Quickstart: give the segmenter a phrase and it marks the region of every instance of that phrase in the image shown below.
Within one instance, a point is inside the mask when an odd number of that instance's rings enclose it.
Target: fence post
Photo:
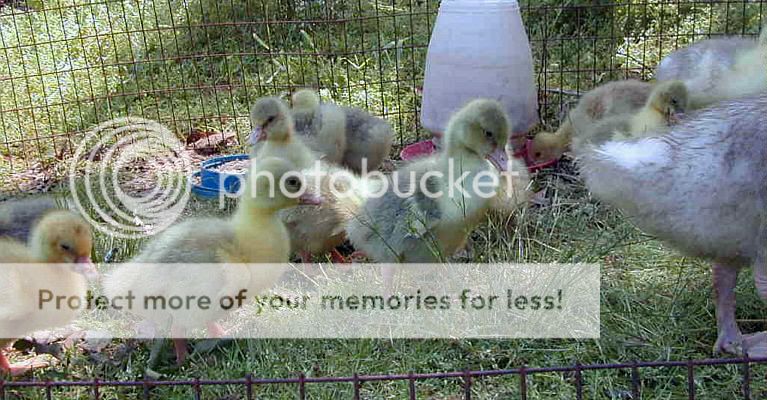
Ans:
[[[360,384],[359,377],[357,373],[356,372],[353,376],[354,394],[353,398],[355,399],[353,400],[360,400]]]
[[[100,396],[99,389],[99,381],[98,379],[94,379],[93,382],[93,392],[94,400],[99,400]]]
[[[638,365],[637,367],[637,361],[633,361],[633,365],[631,368],[632,393],[632,399],[640,399],[641,393],[641,384]]]
[[[409,399],[412,400],[416,400],[416,391],[415,380],[414,376],[412,372],[411,371],[408,375],[409,393]]]
[[[524,364],[520,367],[519,371],[520,375],[520,396],[522,400],[526,400],[527,398],[527,374],[526,367]]]
[[[298,378],[299,390],[299,398],[300,400],[304,400],[306,399],[305,380],[305,375],[302,371],[302,373],[300,373]]]
[[[194,398],[196,400],[201,400],[201,391],[200,380],[199,378],[195,378],[193,386],[194,388],[195,393]]]
[[[688,392],[688,400],[694,400],[696,395],[695,391],[694,372],[694,364],[692,360],[688,358],[687,367]]]
[[[464,399],[467,400],[471,400],[472,396],[471,389],[472,391],[472,378],[470,369],[467,368],[464,372]]]
[[[246,383],[245,381],[246,389],[246,399],[249,400],[253,400],[253,395],[252,388],[253,384],[252,379],[252,374],[247,374],[246,377]]]
[[[583,400],[583,389],[582,374],[582,370],[580,362],[575,362],[575,375],[576,397],[577,400]]]
[[[150,397],[150,382],[148,378],[149,377],[145,377],[143,383],[142,388],[143,386],[143,398],[144,400],[148,400]]]
[[[745,362],[742,367],[743,382],[742,386],[743,394],[743,398],[746,400],[751,400],[750,381],[751,379],[749,358],[746,355]]]

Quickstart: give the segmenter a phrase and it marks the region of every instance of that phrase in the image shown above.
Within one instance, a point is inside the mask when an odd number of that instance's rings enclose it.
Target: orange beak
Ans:
[[[90,256],[82,256],[75,259],[75,264],[74,268],[75,272],[79,273],[86,277],[89,281],[94,281],[99,278],[99,274],[95,266],[92,262]]]
[[[263,127],[259,126],[256,126],[251,132],[250,136],[249,137],[249,142],[251,145],[255,145],[260,142],[265,141],[266,137]]]

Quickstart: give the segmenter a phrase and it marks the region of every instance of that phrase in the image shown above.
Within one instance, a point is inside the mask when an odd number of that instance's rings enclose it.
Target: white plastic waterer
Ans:
[[[477,98],[488,98],[500,101],[505,107],[513,123],[512,137],[523,137],[538,121],[538,105],[531,50],[528,37],[521,18],[519,6],[517,0],[442,0],[429,45],[426,63],[421,120],[423,126],[437,136],[444,130],[451,115],[470,100]],[[512,143],[515,149],[524,142],[523,138]]]

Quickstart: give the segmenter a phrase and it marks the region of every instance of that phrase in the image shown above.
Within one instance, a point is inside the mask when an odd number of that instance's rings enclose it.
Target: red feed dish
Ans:
[[[410,161],[431,155],[437,150],[431,139],[409,145],[400,152],[400,158],[405,161]],[[533,159],[529,153],[531,146],[532,140],[528,139],[522,148],[513,154],[514,157],[524,159],[530,172],[535,172],[541,169],[555,165],[558,161],[558,159],[552,159],[535,165]]]
[[[428,156],[432,154],[437,150],[434,144],[431,139],[429,139],[406,146],[400,153],[400,158],[405,161],[411,161],[420,158]]]

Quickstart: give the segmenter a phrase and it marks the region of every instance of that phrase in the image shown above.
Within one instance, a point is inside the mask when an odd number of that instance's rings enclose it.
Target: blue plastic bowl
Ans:
[[[203,185],[197,185],[193,184],[191,190],[192,193],[202,198],[207,199],[213,200],[218,198],[220,194],[219,190],[202,186]],[[202,172],[198,171],[192,174],[192,178],[199,176]]]
[[[232,161],[248,160],[249,156],[244,153],[239,155],[222,156],[212,158],[201,163],[201,170],[193,174],[193,177],[200,176],[200,185],[192,185],[192,192],[204,198],[218,198],[221,193],[225,192],[232,195],[238,193],[245,178],[245,173],[236,174],[217,171],[215,168]]]
[[[217,157],[204,161],[201,165],[201,186],[209,188],[218,188],[218,190],[224,190],[230,193],[236,193],[239,189],[244,178],[245,174],[233,174],[214,170],[218,167],[229,162],[245,160],[249,159],[249,155],[242,154]]]

